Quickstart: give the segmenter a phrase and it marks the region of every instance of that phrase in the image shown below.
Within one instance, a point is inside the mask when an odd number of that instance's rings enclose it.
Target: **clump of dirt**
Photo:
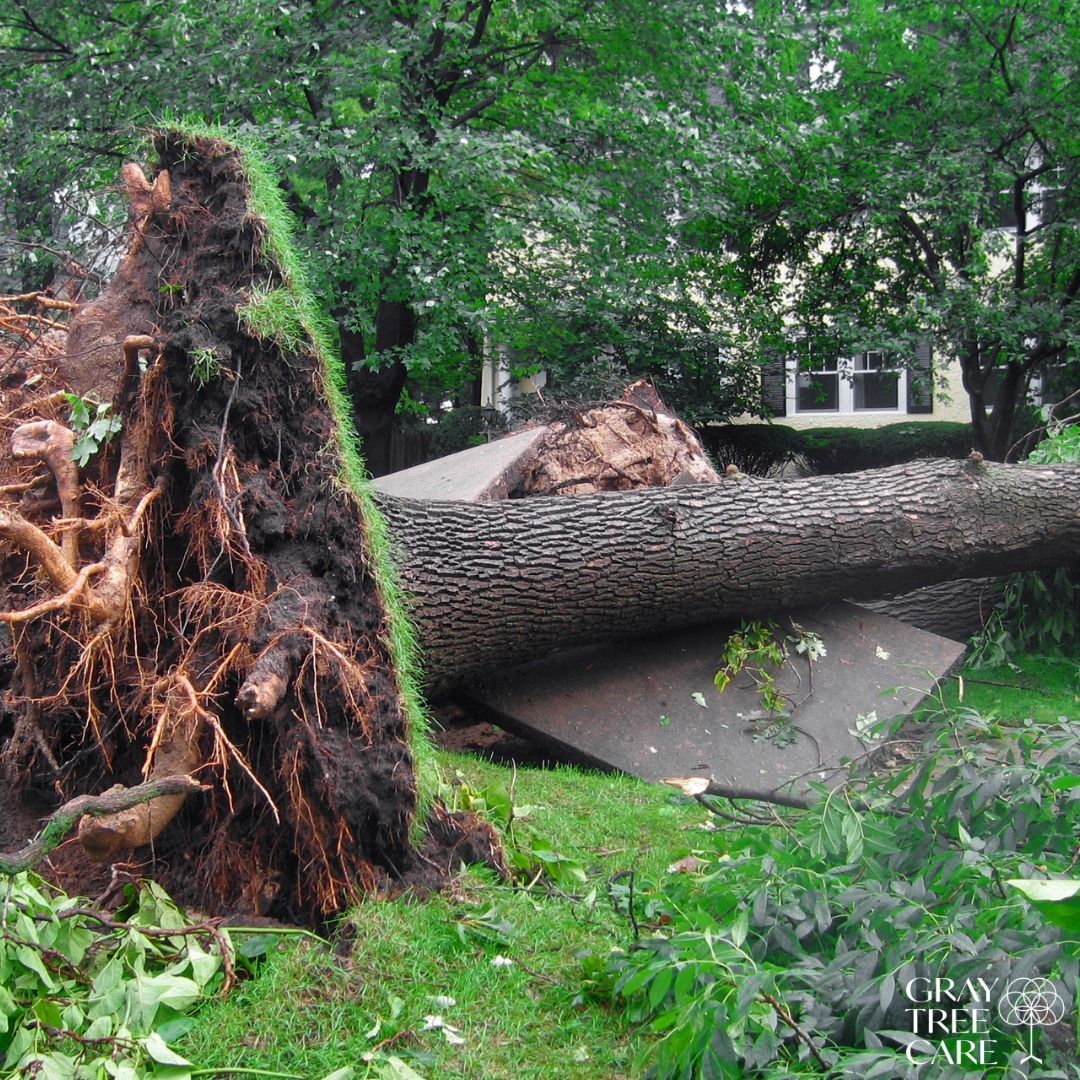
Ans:
[[[644,487],[666,486],[676,483],[710,483],[720,481],[695,433],[668,409],[650,384],[642,380],[629,385],[619,400],[591,408],[566,421],[554,421],[531,462],[524,469],[514,496],[571,495],[610,491],[626,491]]]
[[[498,863],[496,841],[480,821],[437,811],[424,844],[414,843],[418,796],[408,719],[389,646],[387,622],[360,504],[343,484],[340,444],[328,403],[325,367],[313,345],[282,345],[249,330],[241,314],[253,294],[291,287],[268,249],[267,225],[251,210],[249,182],[238,150],[224,142],[169,131],[155,139],[161,165],[152,183],[131,165],[123,173],[132,204],[127,255],[103,295],[76,313],[56,378],[84,394],[96,392],[124,422],[120,435],[78,477],[77,509],[58,521],[7,502],[0,523],[6,553],[0,617],[12,630],[2,662],[10,678],[0,730],[8,792],[41,808],[63,798],[177,772],[193,774],[210,788],[206,795],[151,802],[122,822],[83,822],[82,847],[113,863],[139,843],[149,871],[184,902],[209,911],[246,911],[311,922],[340,910],[368,890],[398,883],[440,884],[465,850]],[[40,450],[39,479],[62,502],[63,477]],[[54,418],[54,427],[37,429],[40,441],[68,430]]]

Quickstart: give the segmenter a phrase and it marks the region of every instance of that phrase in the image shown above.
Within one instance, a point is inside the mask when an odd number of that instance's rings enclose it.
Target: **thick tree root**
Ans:
[[[33,868],[61,843],[76,824],[87,815],[94,817],[118,813],[159,798],[182,797],[207,789],[189,775],[163,776],[131,788],[117,788],[103,794],[94,796],[81,796],[66,803],[53,813],[38,836],[16,852],[0,853],[0,873],[11,875]]]

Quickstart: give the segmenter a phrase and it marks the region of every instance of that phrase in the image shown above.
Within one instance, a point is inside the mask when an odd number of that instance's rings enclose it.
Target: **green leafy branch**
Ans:
[[[71,393],[64,393],[64,398],[70,409],[68,423],[77,436],[72,452],[72,457],[81,468],[122,429],[121,417],[111,414],[111,405],[106,402],[100,402]]]
[[[918,1080],[921,1068],[904,1054],[911,980],[963,979],[991,972],[1001,987],[1037,972],[1063,989],[1063,1000],[1075,1002],[1080,974],[1075,938],[1080,916],[1080,885],[1075,878],[1075,847],[1080,818],[1080,727],[1068,719],[1023,734],[1003,752],[1000,739],[980,734],[964,710],[953,710],[928,738],[926,757],[860,783],[856,791],[813,785],[814,805],[783,818],[783,826],[715,828],[663,881],[641,883],[637,901],[649,915],[653,936],[640,935],[631,919],[632,945],[583,960],[583,989],[622,1004],[628,1017],[658,1037],[643,1052],[642,1066],[656,1075],[784,1078],[799,1075],[856,1075]],[[1016,1030],[991,1020],[995,1061],[982,1075],[1000,1080],[1015,1074],[1023,1050]]]
[[[0,923],[0,1053],[5,1065],[2,1076],[31,1075],[60,1078],[109,1075],[134,1080],[166,1069],[178,1080],[195,1072],[169,1045],[194,1024],[190,1012],[209,997],[226,991],[233,980],[235,961],[244,954],[234,947],[226,931],[210,924],[191,925],[161,888],[151,883],[137,892],[129,887],[124,919],[110,917],[56,891],[35,875],[24,873],[7,879]]]
[[[813,663],[828,654],[821,637],[791,619],[791,633],[785,633],[772,621],[744,621],[739,631],[731,634],[725,643],[721,658],[723,665],[713,678],[716,686],[722,694],[739,674],[746,674],[757,690],[764,710],[779,724],[789,726],[790,715],[806,698],[797,701],[777,686],[777,673],[786,664],[792,667],[791,652],[806,659],[809,672],[809,688],[807,696],[812,692]],[[785,729],[776,730],[775,722],[770,737],[783,737]]]

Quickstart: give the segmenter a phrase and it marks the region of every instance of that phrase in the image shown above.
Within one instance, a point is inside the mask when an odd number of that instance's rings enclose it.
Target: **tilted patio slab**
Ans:
[[[396,497],[438,501],[447,500],[476,502],[493,501],[505,498],[517,481],[526,465],[534,459],[539,442],[549,433],[545,427],[535,427],[375,479],[372,483],[377,490]]]
[[[811,666],[791,649],[794,663],[777,674],[777,687],[797,702],[788,731],[770,722],[749,676],[740,674],[722,694],[713,683],[725,642],[735,626],[713,624],[653,638],[581,648],[485,678],[463,692],[464,703],[480,717],[564,751],[569,749],[600,767],[615,769],[650,780],[691,776],[712,778],[719,784],[760,793],[798,789],[811,780],[834,780],[843,775],[843,761],[864,755],[867,747],[852,734],[858,716],[876,712],[878,719],[909,714],[933,687],[962,657],[965,646],[851,604],[839,603],[795,614],[795,621],[821,638],[828,653]],[[792,632],[789,616],[774,620],[782,632]]]

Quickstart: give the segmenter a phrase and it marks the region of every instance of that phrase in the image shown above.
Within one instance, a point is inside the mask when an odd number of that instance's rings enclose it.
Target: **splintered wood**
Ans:
[[[669,486],[674,483],[713,483],[721,479],[710,464],[698,439],[685,423],[672,414],[649,384],[641,380],[628,387],[619,400],[593,407],[568,422],[552,423],[549,434],[538,448],[535,459],[522,471],[522,486],[524,495],[571,495]]]

